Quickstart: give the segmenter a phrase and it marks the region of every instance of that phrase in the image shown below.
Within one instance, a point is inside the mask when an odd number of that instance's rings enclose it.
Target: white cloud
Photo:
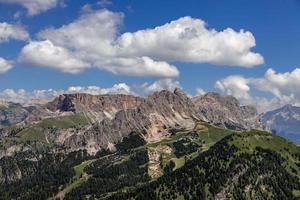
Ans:
[[[122,24],[123,14],[119,13],[115,13],[105,10],[93,11],[95,12],[84,13],[76,20],[69,24],[63,26],[57,29],[51,28],[41,31],[38,35],[40,39],[44,40],[48,40],[52,41],[55,45],[60,46],[71,49],[75,49],[83,54],[82,57],[92,61],[100,58],[107,57],[114,57],[116,49],[113,45],[113,43],[117,34],[119,25]]]
[[[12,62],[0,57],[0,74],[2,74],[10,70],[13,66],[12,67]]]
[[[0,3],[13,4],[17,4],[22,6],[27,9],[28,15],[31,16],[36,15],[40,13],[48,10],[54,8],[59,5],[64,1],[62,0],[0,0]]]
[[[277,73],[272,69],[268,69],[265,74],[263,78],[257,78],[252,80],[253,84],[262,91],[270,92],[271,93],[276,97],[281,99],[286,98],[283,96],[289,96],[292,94],[299,98],[300,101],[300,68],[297,68],[290,72],[281,73]]]
[[[53,90],[55,89],[41,90],[27,91],[23,89],[16,90],[10,89],[6,89],[0,92],[0,100],[5,101],[14,102],[24,104],[31,104],[31,102],[35,102],[44,103],[48,101],[50,101],[62,94],[83,93],[92,94],[92,95],[115,94],[133,94],[135,93],[131,91],[131,87],[124,83],[114,84],[111,88],[101,88],[97,86],[87,86],[89,87],[73,86],[70,87],[66,90]]]
[[[97,86],[90,86],[86,87],[76,86],[69,87],[66,93],[86,93],[94,95],[109,94],[134,94],[134,92],[130,90],[132,88],[125,83],[114,84],[111,88],[101,88]]]
[[[138,57],[134,58],[119,58],[109,59],[104,61],[100,61],[95,63],[100,69],[102,68],[115,74],[122,74],[130,76],[141,76],[164,77],[171,77],[178,76],[179,72],[175,66],[163,61],[155,61],[148,57]]]
[[[203,89],[198,87],[197,89],[196,87],[196,96],[200,96],[206,94],[206,91]]]
[[[235,97],[241,101],[242,103],[247,104],[252,103],[252,98],[249,93],[250,91],[249,81],[243,77],[241,76],[230,76],[222,80],[217,81],[215,85],[215,87],[219,89],[223,92],[228,95],[231,95]]]
[[[244,104],[252,104],[256,105],[261,112],[262,112],[277,108],[287,104],[300,105],[300,69],[296,67],[296,69],[290,72],[278,73],[272,69],[268,69],[263,77],[253,78],[247,78],[240,76],[230,76],[224,79],[217,81],[215,87],[219,89],[226,94],[235,96],[237,98]],[[251,90],[257,90],[264,94],[264,96],[255,96],[251,95]],[[266,98],[265,95],[271,95],[271,98]]]
[[[0,101],[6,101],[19,103],[29,105],[33,102],[44,103],[52,100],[62,94],[86,93],[94,95],[115,94],[123,94],[140,96],[144,96],[152,94],[154,92],[166,89],[172,91],[177,87],[181,87],[179,82],[175,80],[171,79],[162,79],[156,81],[152,83],[146,83],[139,85],[129,85],[125,83],[121,83],[115,84],[112,87],[104,88],[97,86],[89,86],[85,87],[81,86],[72,86],[64,90],[62,89],[56,90],[52,89],[27,91],[23,89],[16,90],[10,89],[6,89],[0,92]]]
[[[48,40],[40,42],[31,42],[23,48],[21,52],[21,56],[19,57],[19,61],[26,63],[43,67],[50,67],[62,70],[64,72],[72,73],[74,74],[80,72],[85,69],[89,67],[89,64],[79,59],[74,55],[66,49],[62,48],[64,47],[55,46],[51,41]]]
[[[178,69],[173,65],[169,63],[174,61],[200,63],[207,63],[225,65],[232,65],[246,67],[252,67],[263,63],[263,57],[259,54],[251,52],[251,48],[255,46],[255,39],[251,33],[243,30],[237,32],[229,28],[219,32],[213,29],[208,29],[202,20],[189,17],[184,17],[161,26],[130,33],[119,34],[119,30],[124,18],[123,14],[109,11],[105,9],[103,10],[92,11],[89,6],[89,12],[85,12],[76,20],[57,29],[51,28],[41,31],[38,35],[39,40],[33,43],[44,43],[48,41],[52,43],[54,47],[62,49],[75,59],[87,64],[82,69],[93,67],[109,71],[115,74],[123,74],[133,76],[175,77],[179,75]],[[36,51],[31,51],[26,56],[26,61],[39,67],[39,63],[30,61],[35,59],[34,54],[40,53]],[[70,68],[65,69],[65,64],[53,63],[50,62],[51,66],[65,72],[71,71]]]
[[[4,22],[0,23],[0,43],[5,42],[6,42],[12,39],[17,40],[27,40],[29,39],[29,35],[28,33],[23,26],[19,25],[15,25]]]
[[[179,81],[169,78],[165,78],[156,81],[152,83],[145,83],[141,85],[135,86],[135,89],[139,91],[137,92],[142,95],[148,95],[158,91],[165,90],[173,91],[176,88],[182,88],[179,82]]]
[[[251,52],[250,49],[255,46],[255,38],[250,32],[242,30],[237,32],[230,28],[228,28],[223,31],[219,32],[213,29],[207,29],[205,22],[199,19],[195,19],[190,17],[184,17],[153,29],[142,30],[132,33],[124,33],[118,40],[120,48],[121,54],[126,55],[146,55],[156,59],[168,61],[176,61],[200,63],[208,63],[224,65],[234,65],[246,67],[252,67],[263,63],[263,57],[259,54]]]
[[[34,96],[32,96],[30,97],[31,94],[30,94],[26,91],[24,89],[16,90],[10,89],[6,89],[0,92],[0,99],[1,101],[5,101],[19,103],[26,103],[30,100],[28,99]]]

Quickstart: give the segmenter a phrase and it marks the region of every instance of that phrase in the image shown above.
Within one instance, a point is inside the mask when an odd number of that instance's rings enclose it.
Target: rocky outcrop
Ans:
[[[174,92],[164,90],[160,92],[157,92],[141,101],[139,106],[135,108],[123,109],[116,113],[113,119],[106,118],[95,124],[93,126],[83,133],[73,135],[65,140],[64,145],[72,149],[79,149],[83,147],[91,153],[94,153],[102,148],[108,148],[108,144],[115,144],[122,141],[122,138],[126,137],[133,132],[141,134],[144,139],[148,142],[153,142],[158,141],[170,134],[167,129],[177,127],[177,128],[192,129],[194,126],[194,121],[193,117],[197,115],[194,108],[194,105],[187,95],[177,88]]]
[[[163,175],[162,162],[162,158],[163,154],[165,154],[170,155],[172,152],[172,148],[166,145],[162,146],[160,146],[153,148],[148,148],[148,154],[149,160],[148,169],[148,173],[151,178],[158,178]]]
[[[261,129],[262,127],[259,116],[255,107],[251,106],[241,106],[237,99],[231,96],[222,96],[216,93],[208,93],[202,96],[192,98],[198,112],[202,117],[206,121],[215,125],[231,129],[238,130]]]
[[[137,107],[141,102],[142,98],[129,95],[124,95],[120,94],[116,95],[95,95],[79,93],[80,94],[67,94],[61,95],[52,101],[43,106],[36,110],[27,118],[27,122],[30,123],[37,122],[45,118],[60,116],[65,115],[70,115],[76,113],[84,113],[85,116],[90,119],[92,123],[98,122],[103,120],[104,118],[108,118],[112,119],[117,112],[124,109],[129,109]]]
[[[142,98],[129,95],[124,95],[120,94],[116,95],[101,95],[79,94],[65,94],[60,96],[51,103],[47,104],[47,108],[53,112],[57,111],[62,112],[82,112],[94,122],[98,122],[103,120],[104,118],[108,118],[112,119],[118,111],[123,110],[134,108],[138,106],[142,102]]]
[[[127,95],[120,94],[114,95],[95,95],[79,93],[77,94],[67,94],[61,95],[52,102],[48,103],[46,107],[51,111],[72,112],[78,112],[89,109],[95,111],[105,111],[103,110],[110,111],[117,110],[134,108],[138,106],[143,98]]]

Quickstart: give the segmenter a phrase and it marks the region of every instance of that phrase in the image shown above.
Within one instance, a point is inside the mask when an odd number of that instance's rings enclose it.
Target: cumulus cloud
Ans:
[[[16,90],[10,89],[6,89],[0,92],[0,100],[3,101],[14,102],[29,105],[33,103],[44,103],[53,99],[62,94],[86,93],[94,95],[117,94],[121,94],[141,96],[146,96],[151,94],[156,91],[167,90],[173,91],[177,87],[181,87],[179,82],[175,80],[171,79],[162,79],[156,81],[152,83],[147,83],[141,84],[129,85],[125,83],[121,83],[115,84],[112,87],[104,88],[97,86],[72,86],[66,89],[60,89],[56,90],[52,89],[27,91],[23,89]]]
[[[134,94],[133,90],[132,92],[130,85],[129,87],[126,83],[118,83],[120,84],[115,84],[110,88],[103,88],[96,86],[92,86],[84,87],[78,86],[74,87],[74,86],[68,88],[67,92],[65,93],[86,93],[94,95],[109,94],[125,94],[129,95],[130,94]]]
[[[62,47],[55,46],[51,41],[47,40],[40,42],[31,42],[23,48],[21,52],[21,56],[19,57],[19,61],[33,65],[37,65],[43,67],[50,67],[62,70],[63,72],[67,72],[75,74],[89,67],[90,65],[79,59],[74,55],[69,50]]]
[[[177,68],[173,65],[168,64],[167,62],[161,61],[156,61],[148,57],[142,56],[144,57],[126,58],[116,58],[107,60],[103,62],[101,61],[98,63],[97,61],[96,64],[99,68],[102,68],[115,74],[122,74],[130,76],[141,76],[164,77],[171,77],[178,76],[179,72]]]
[[[280,99],[283,99],[288,96],[294,95],[300,99],[300,68],[297,68],[290,72],[280,73],[276,73],[276,71],[272,69],[268,69],[265,74],[263,78],[257,78],[252,80],[253,84],[262,91],[270,92],[271,93],[276,97]]]
[[[0,0],[0,3],[13,4],[17,4],[22,6],[27,9],[27,12],[29,16],[30,16],[36,15],[42,12],[46,11],[55,7],[62,4],[63,0]]]
[[[2,74],[8,71],[13,67],[12,65],[12,61],[9,61],[5,59],[0,57],[0,74]]]
[[[42,103],[53,99],[59,95],[64,93],[64,91],[62,90],[58,91],[50,89],[48,90],[36,90],[29,92],[23,89],[16,90],[10,89],[6,89],[0,92],[0,100],[3,101],[19,103],[24,104],[30,104],[32,101],[39,100],[35,102],[37,102]]]
[[[55,68],[64,72],[75,73],[83,70],[92,66],[109,71],[115,74],[123,74],[133,76],[156,76],[160,77],[169,76],[177,76],[179,73],[176,67],[163,61],[156,61],[146,56],[136,57],[126,57],[118,56],[116,52],[117,48],[112,44],[117,33],[117,26],[121,23],[123,16],[121,13],[114,13],[106,10],[102,10],[97,12],[83,14],[79,19],[72,23],[57,29],[50,28],[39,33],[39,38],[46,39],[41,41],[33,41],[23,48],[20,55],[20,61],[38,66],[43,66]]]
[[[27,40],[29,39],[29,35],[28,33],[23,26],[19,25],[10,24],[5,22],[0,23],[0,43],[5,42],[7,42],[12,39],[15,40]]]
[[[123,74],[133,76],[175,77],[179,75],[179,72],[175,65],[170,63],[177,62],[208,63],[222,65],[231,65],[245,67],[252,67],[263,63],[263,58],[260,54],[251,52],[251,48],[255,46],[255,39],[251,33],[247,31],[241,30],[237,32],[229,28],[219,32],[213,29],[208,29],[202,20],[189,17],[184,17],[161,26],[150,29],[140,30],[136,32],[120,34],[119,30],[124,18],[124,14],[109,11],[105,9],[95,11],[88,9],[90,12],[85,12],[76,20],[59,28],[49,28],[42,31],[38,35],[38,40],[30,42],[22,51],[20,57],[26,57],[24,61],[37,66],[41,65],[36,60],[35,55],[42,52],[30,50],[29,46],[41,44],[46,47],[58,49],[71,60],[80,60],[80,71],[90,67],[94,67],[108,71],[117,74]],[[63,63],[57,63],[57,54],[50,54],[48,59],[47,66],[55,68],[65,72],[73,72],[70,65]],[[78,66],[75,66],[75,71],[78,71]],[[44,45],[48,43],[52,45]]]
[[[237,98],[244,104],[252,104],[256,105],[261,112],[271,110],[282,106],[288,104],[292,104],[300,107],[300,69],[297,68],[290,72],[280,73],[272,69],[267,70],[263,77],[254,78],[252,77],[246,78],[242,76],[230,76],[216,82],[215,87],[219,89],[226,94],[235,96]],[[256,90],[266,95],[271,95],[271,98],[267,98],[264,96],[253,96],[251,91]]]
[[[179,82],[179,81],[169,78],[165,78],[156,81],[152,83],[145,83],[139,86],[135,86],[135,89],[139,91],[136,93],[138,93],[142,95],[148,95],[158,91],[165,90],[173,91],[176,88],[182,88]]]
[[[30,104],[33,102],[45,103],[46,102],[52,100],[58,96],[62,94],[83,93],[92,94],[92,95],[115,94],[135,94],[133,93],[135,92],[131,91],[131,87],[124,83],[118,83],[120,84],[116,84],[109,88],[103,88],[96,86],[90,86],[86,87],[78,86],[72,86],[65,90],[60,89],[60,90],[49,89],[45,90],[39,90],[27,91],[23,89],[16,90],[10,89],[6,89],[0,92],[0,100],[4,101],[13,102],[24,104]]]
[[[235,65],[245,67],[251,67],[264,63],[263,58],[260,54],[251,52],[250,49],[255,46],[255,39],[251,32],[241,30],[237,32],[230,28],[224,30],[219,32],[214,29],[207,29],[205,22],[200,19],[196,19],[189,17],[183,17],[161,26],[156,27],[152,29],[141,30],[133,33],[124,33],[118,40],[120,50],[122,55],[146,55],[156,59],[168,61],[176,61],[200,63],[208,63],[224,65]]]
[[[249,93],[250,89],[249,82],[249,80],[241,76],[229,76],[222,80],[217,81],[215,85],[215,87],[219,89],[223,92],[228,95],[231,95],[235,97],[241,101],[245,104],[253,103],[252,100],[252,98]]]
[[[200,96],[206,94],[206,91],[203,89],[198,87],[197,89],[196,87],[196,96]]]

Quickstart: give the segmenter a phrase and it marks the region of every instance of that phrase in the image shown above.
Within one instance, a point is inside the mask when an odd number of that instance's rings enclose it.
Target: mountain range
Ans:
[[[278,109],[265,113],[262,115],[261,120],[265,125],[267,130],[268,130],[283,137],[287,138],[297,143],[300,143],[300,107],[298,107],[290,105],[286,105]]]
[[[118,94],[112,95],[64,94],[47,103],[27,107],[20,104],[5,102],[0,103],[0,199],[201,199],[295,199],[300,196],[300,150],[295,144],[278,136],[285,134],[297,134],[297,120],[299,120],[299,109],[289,105],[280,109],[259,115],[253,106],[242,106],[233,96],[223,96],[216,93],[208,93],[204,95],[190,98],[181,89],[177,88],[173,92],[164,90],[145,97]],[[275,135],[264,130],[271,130]]]

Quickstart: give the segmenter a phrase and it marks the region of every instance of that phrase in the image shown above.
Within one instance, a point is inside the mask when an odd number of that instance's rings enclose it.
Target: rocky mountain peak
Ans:
[[[77,93],[75,94],[67,94],[61,95],[53,101],[51,102],[47,105],[50,110],[54,110],[52,109],[63,111],[79,111],[85,108],[92,109],[95,111],[106,110],[112,110],[116,109],[116,110],[133,108],[140,104],[142,100],[142,98],[129,95],[118,94],[116,95],[94,95],[82,93]]]
[[[240,107],[240,104],[238,100],[234,97],[229,95],[223,96],[218,93],[210,92],[207,93],[199,98],[198,99],[202,102],[204,101],[208,103],[215,103],[220,104],[226,106],[236,107]],[[197,102],[197,97],[195,99]]]
[[[186,93],[180,88],[176,87],[174,91],[174,94],[179,95],[177,96],[187,97]]]
[[[192,100],[195,105],[197,110],[202,115],[205,120],[211,123],[227,128],[241,130],[246,130],[254,128],[262,128],[258,114],[256,109],[252,106],[241,106],[238,100],[232,96],[222,96],[217,93],[208,93],[202,96],[194,97]]]

